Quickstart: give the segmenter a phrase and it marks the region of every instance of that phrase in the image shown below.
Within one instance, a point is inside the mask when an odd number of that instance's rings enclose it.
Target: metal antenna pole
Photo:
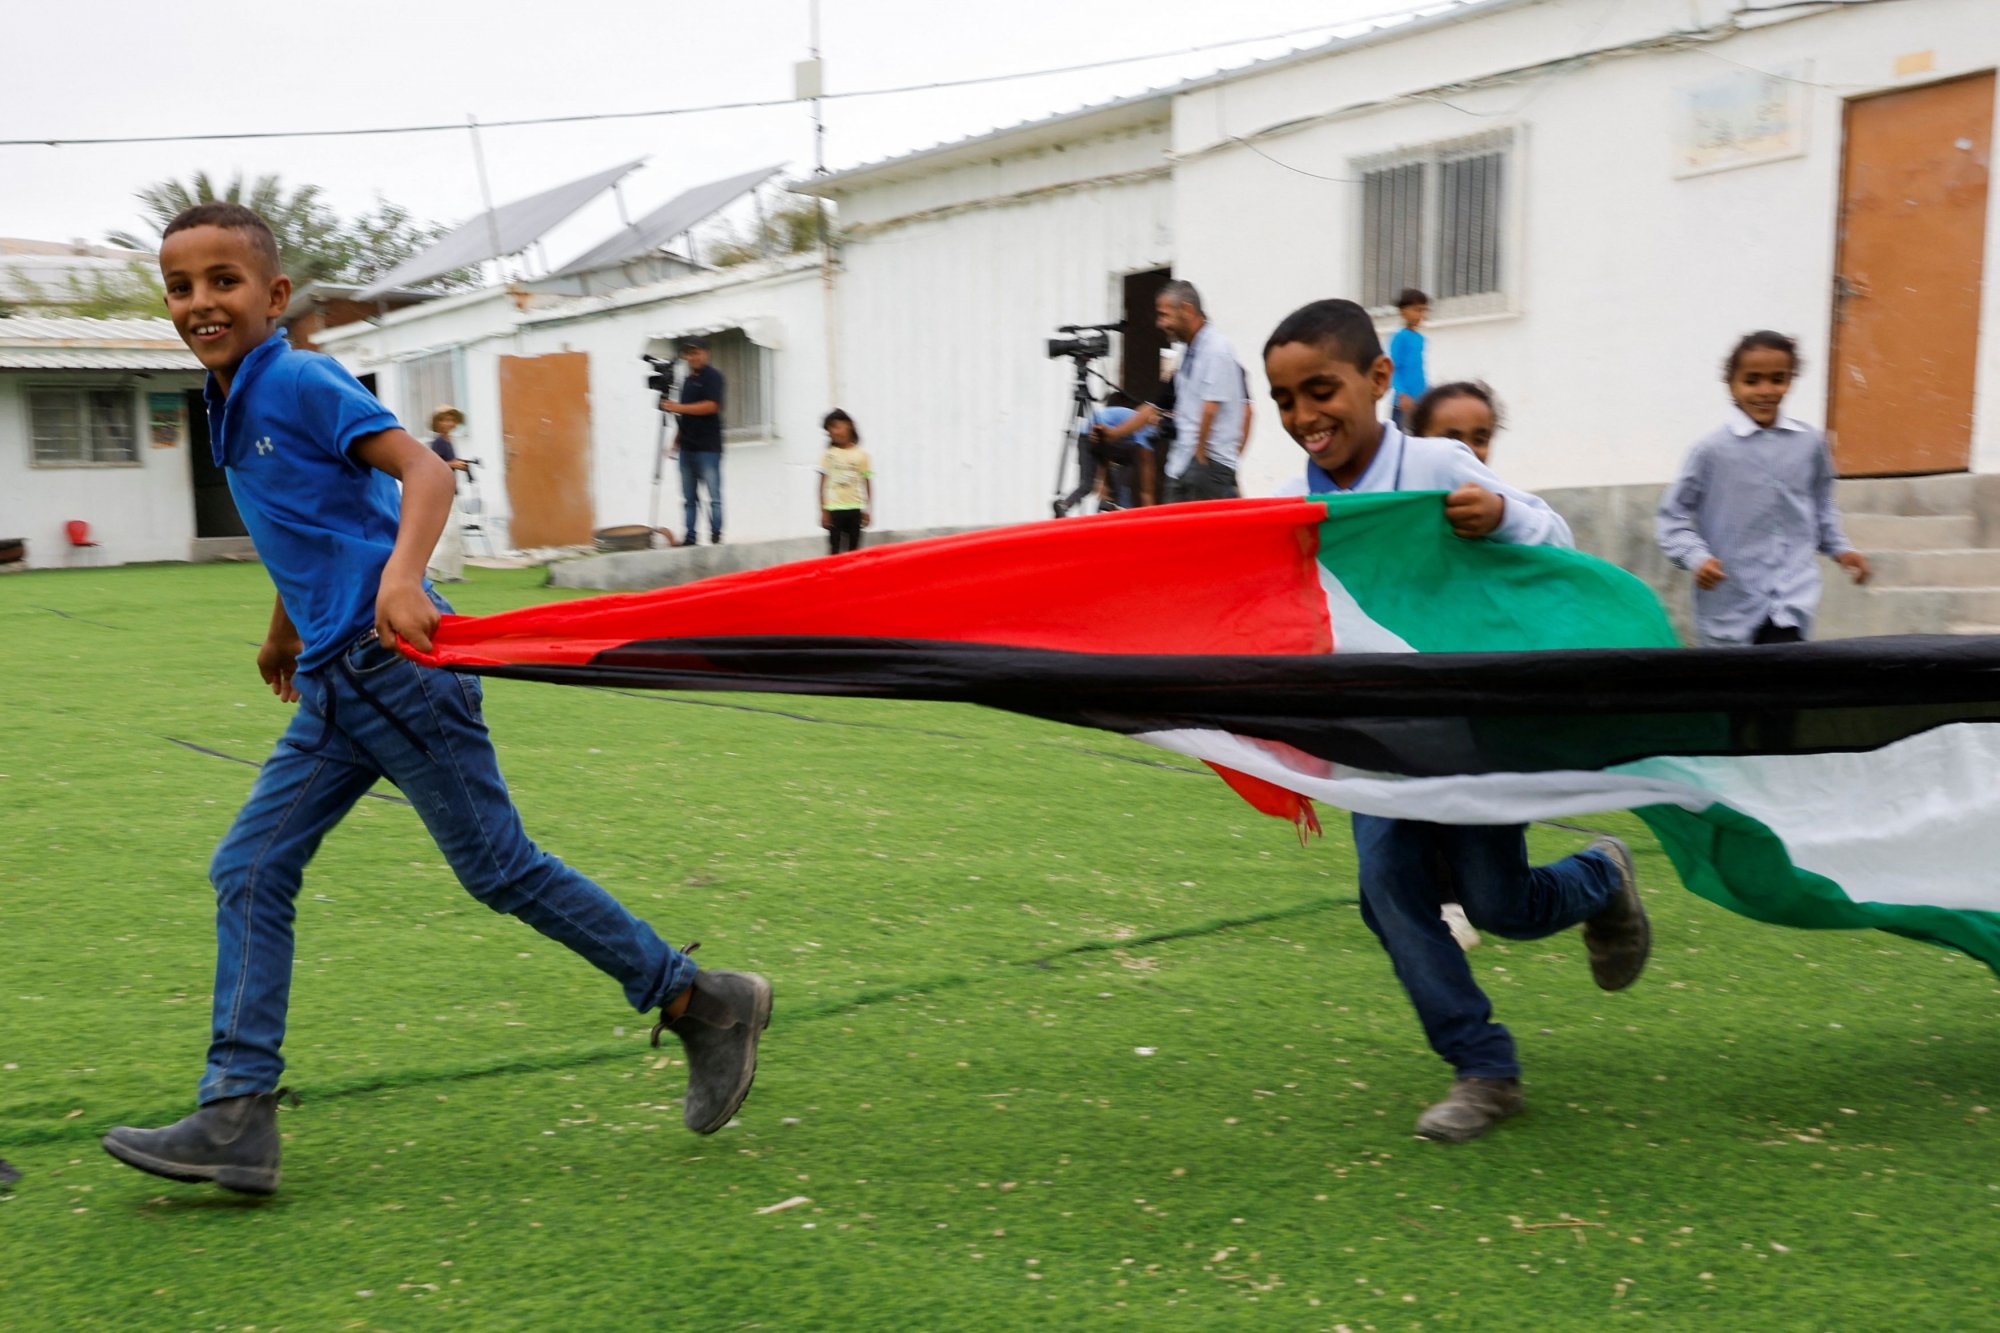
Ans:
[[[835,277],[830,235],[827,200],[822,196],[816,201],[817,229],[820,253],[828,400],[838,404],[841,400],[836,344]],[[810,97],[814,145],[814,178],[826,176],[822,98],[824,81],[820,47],[820,0],[809,0],[809,85],[802,69],[795,91]]]
[[[493,251],[497,271],[502,281],[506,278],[505,268],[500,251],[500,239],[476,115],[468,112],[467,119],[479,186],[487,221],[490,247]]]

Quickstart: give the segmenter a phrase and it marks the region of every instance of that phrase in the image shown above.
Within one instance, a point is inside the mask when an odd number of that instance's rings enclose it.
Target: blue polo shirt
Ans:
[[[236,506],[304,644],[298,669],[308,671],[324,664],[371,627],[381,572],[394,548],[400,520],[400,492],[393,478],[354,459],[348,450],[360,438],[399,426],[398,421],[333,358],[290,348],[281,329],[250,353],[238,368],[226,399],[212,373],[203,389],[213,455],[225,472]]]

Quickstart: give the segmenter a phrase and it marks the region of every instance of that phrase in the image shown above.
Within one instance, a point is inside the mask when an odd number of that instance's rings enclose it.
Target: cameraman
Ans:
[[[706,489],[710,504],[710,543],[722,543],[723,511],[721,484],[721,464],[725,379],[711,364],[707,340],[693,336],[678,343],[687,370],[678,403],[663,395],[658,407],[679,418],[675,443],[669,454],[678,458],[685,517],[683,545],[696,546],[699,528],[699,487]]]
[[[1092,411],[1089,424],[1078,432],[1079,482],[1075,489],[1053,505],[1055,517],[1064,517],[1092,493],[1098,494],[1101,509],[1133,507],[1135,501],[1141,505],[1153,504],[1151,454],[1154,438],[1152,419],[1137,420],[1144,408],[1120,389],[1109,394],[1103,406]]]

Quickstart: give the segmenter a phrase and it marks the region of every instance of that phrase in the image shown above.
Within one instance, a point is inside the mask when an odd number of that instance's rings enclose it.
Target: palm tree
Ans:
[[[245,205],[267,220],[278,242],[285,271],[297,285],[341,278],[357,264],[356,244],[343,227],[340,219],[322,200],[319,186],[307,185],[287,190],[280,177],[268,174],[247,182],[241,172],[234,175],[225,189],[217,190],[215,180],[205,172],[197,172],[186,182],[165,179],[135,192],[150,225],[147,235],[113,231],[106,238],[113,244],[135,249],[158,251],[161,231],[182,211],[204,202],[227,202]]]

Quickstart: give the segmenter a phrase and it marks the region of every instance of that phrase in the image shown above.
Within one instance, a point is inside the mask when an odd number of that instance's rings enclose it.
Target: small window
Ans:
[[[711,364],[724,376],[724,439],[729,442],[752,441],[776,436],[772,420],[773,386],[771,381],[774,353],[750,339],[741,329],[729,329],[706,335],[711,351]]]
[[[31,423],[33,461],[36,465],[51,466],[137,463],[137,399],[133,391],[123,387],[31,387],[27,393]]]
[[[1359,161],[1354,166],[1362,181],[1361,282],[1367,306],[1387,314],[1404,288],[1416,287],[1430,294],[1436,315],[1472,314],[1506,309],[1505,235],[1513,135],[1502,132]]]

